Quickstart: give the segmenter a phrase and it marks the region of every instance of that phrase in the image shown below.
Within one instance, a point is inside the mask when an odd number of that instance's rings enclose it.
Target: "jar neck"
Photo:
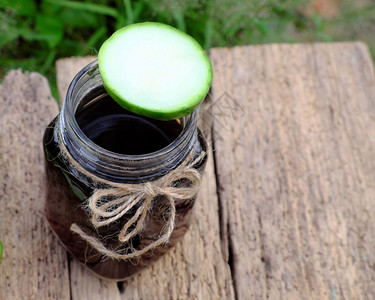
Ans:
[[[77,112],[84,103],[82,103],[89,93],[95,95],[95,91],[100,90],[104,90],[98,67],[97,60],[88,65],[77,74],[69,86],[56,129],[59,133],[66,148],[73,157],[83,168],[97,176],[111,181],[133,183],[154,180],[166,173],[175,168],[183,162],[197,140],[196,111],[180,119],[182,130],[178,137],[166,147],[154,152],[140,155],[128,155],[109,151],[97,145],[85,135],[78,124],[75,116]]]

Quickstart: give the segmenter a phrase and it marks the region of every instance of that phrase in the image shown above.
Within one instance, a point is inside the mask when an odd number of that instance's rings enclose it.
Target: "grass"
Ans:
[[[375,5],[374,0],[351,1],[347,0],[189,0],[86,0],[82,1],[62,0],[1,0],[0,5],[0,31],[2,35],[0,42],[0,80],[10,69],[19,68],[42,73],[49,79],[53,95],[57,96],[55,73],[55,60],[62,57],[88,55],[96,54],[102,43],[115,30],[131,23],[146,21],[157,21],[172,25],[188,33],[197,39],[205,48],[264,43],[362,40],[369,45],[371,53],[375,58]],[[336,10],[329,17],[323,6],[328,3]]]

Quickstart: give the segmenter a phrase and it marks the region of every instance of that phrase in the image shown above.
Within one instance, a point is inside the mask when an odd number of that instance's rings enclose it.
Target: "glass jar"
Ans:
[[[127,132],[120,136],[112,121],[116,119],[117,114],[112,114],[105,101],[110,101],[110,106],[117,105],[113,100],[109,100],[100,77],[98,66],[96,61],[88,65],[77,74],[70,85],[60,114],[47,126],[43,140],[46,162],[46,174],[47,194],[45,206],[45,214],[50,225],[69,253],[100,277],[118,281],[128,278],[147,267],[158,259],[184,236],[189,227],[195,196],[188,199],[175,199],[174,204],[176,209],[174,227],[169,241],[135,258],[129,259],[113,259],[99,251],[71,229],[72,224],[76,224],[87,234],[101,241],[105,247],[112,250],[131,249],[137,251],[146,247],[158,238],[165,227],[168,210],[168,200],[166,196],[156,195],[152,201],[152,206],[143,222],[143,229],[125,243],[119,241],[118,234],[121,229],[135,214],[140,204],[136,205],[114,222],[100,227],[93,226],[92,213],[87,207],[87,201],[98,188],[107,188],[109,183],[139,185],[161,179],[189,161],[201,156],[191,167],[201,174],[206,162],[206,142],[197,126],[197,111],[176,121],[156,121],[126,112],[127,116],[136,122],[134,126],[127,126]],[[155,134],[146,135],[151,127],[157,129],[161,136],[172,136],[173,140],[159,145]],[[174,182],[174,187],[188,187],[191,182],[187,179],[181,179]],[[115,152],[123,146],[133,153]],[[92,178],[101,178],[105,183],[99,184]],[[64,151],[68,153],[74,164],[64,155]],[[145,132],[140,132],[141,126],[146,126]],[[112,122],[103,132],[103,126]],[[117,147],[109,146],[114,141]]]

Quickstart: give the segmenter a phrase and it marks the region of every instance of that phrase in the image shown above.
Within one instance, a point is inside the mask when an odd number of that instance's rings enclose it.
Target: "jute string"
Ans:
[[[118,183],[103,179],[85,170],[71,155],[62,141],[61,133],[59,132],[58,137],[62,158],[76,170],[94,182],[96,187],[91,195],[87,200],[85,204],[87,211],[90,213],[92,225],[96,228],[111,224],[119,219],[135,207],[135,213],[125,224],[120,231],[118,235],[118,240],[122,243],[126,243],[143,229],[147,215],[153,205],[153,200],[158,196],[164,196],[169,201],[166,209],[169,213],[169,217],[165,225],[161,231],[161,235],[154,241],[150,244],[139,250],[129,247],[120,252],[112,249],[108,249],[99,239],[86,233],[75,222],[71,225],[70,230],[78,235],[99,252],[108,257],[119,260],[126,260],[139,257],[148,251],[168,242],[171,235],[174,229],[176,213],[175,200],[188,200],[196,196],[201,182],[201,177],[198,171],[192,167],[202,160],[205,154],[204,152],[195,159],[191,160],[191,155],[188,156],[179,167],[173,170],[156,180],[138,184],[130,184]],[[179,180],[187,180],[191,181],[189,187],[177,187],[173,184]],[[105,185],[105,188],[99,186]]]

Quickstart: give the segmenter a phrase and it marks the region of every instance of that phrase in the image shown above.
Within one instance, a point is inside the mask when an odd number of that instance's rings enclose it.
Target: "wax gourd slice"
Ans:
[[[205,97],[209,90],[213,74],[211,62],[198,42],[187,34],[171,26],[154,22],[146,22],[129,25],[116,31],[101,47],[98,56],[99,69],[104,86],[111,97],[124,108],[137,114],[161,120],[170,120],[182,117],[192,112]]]

